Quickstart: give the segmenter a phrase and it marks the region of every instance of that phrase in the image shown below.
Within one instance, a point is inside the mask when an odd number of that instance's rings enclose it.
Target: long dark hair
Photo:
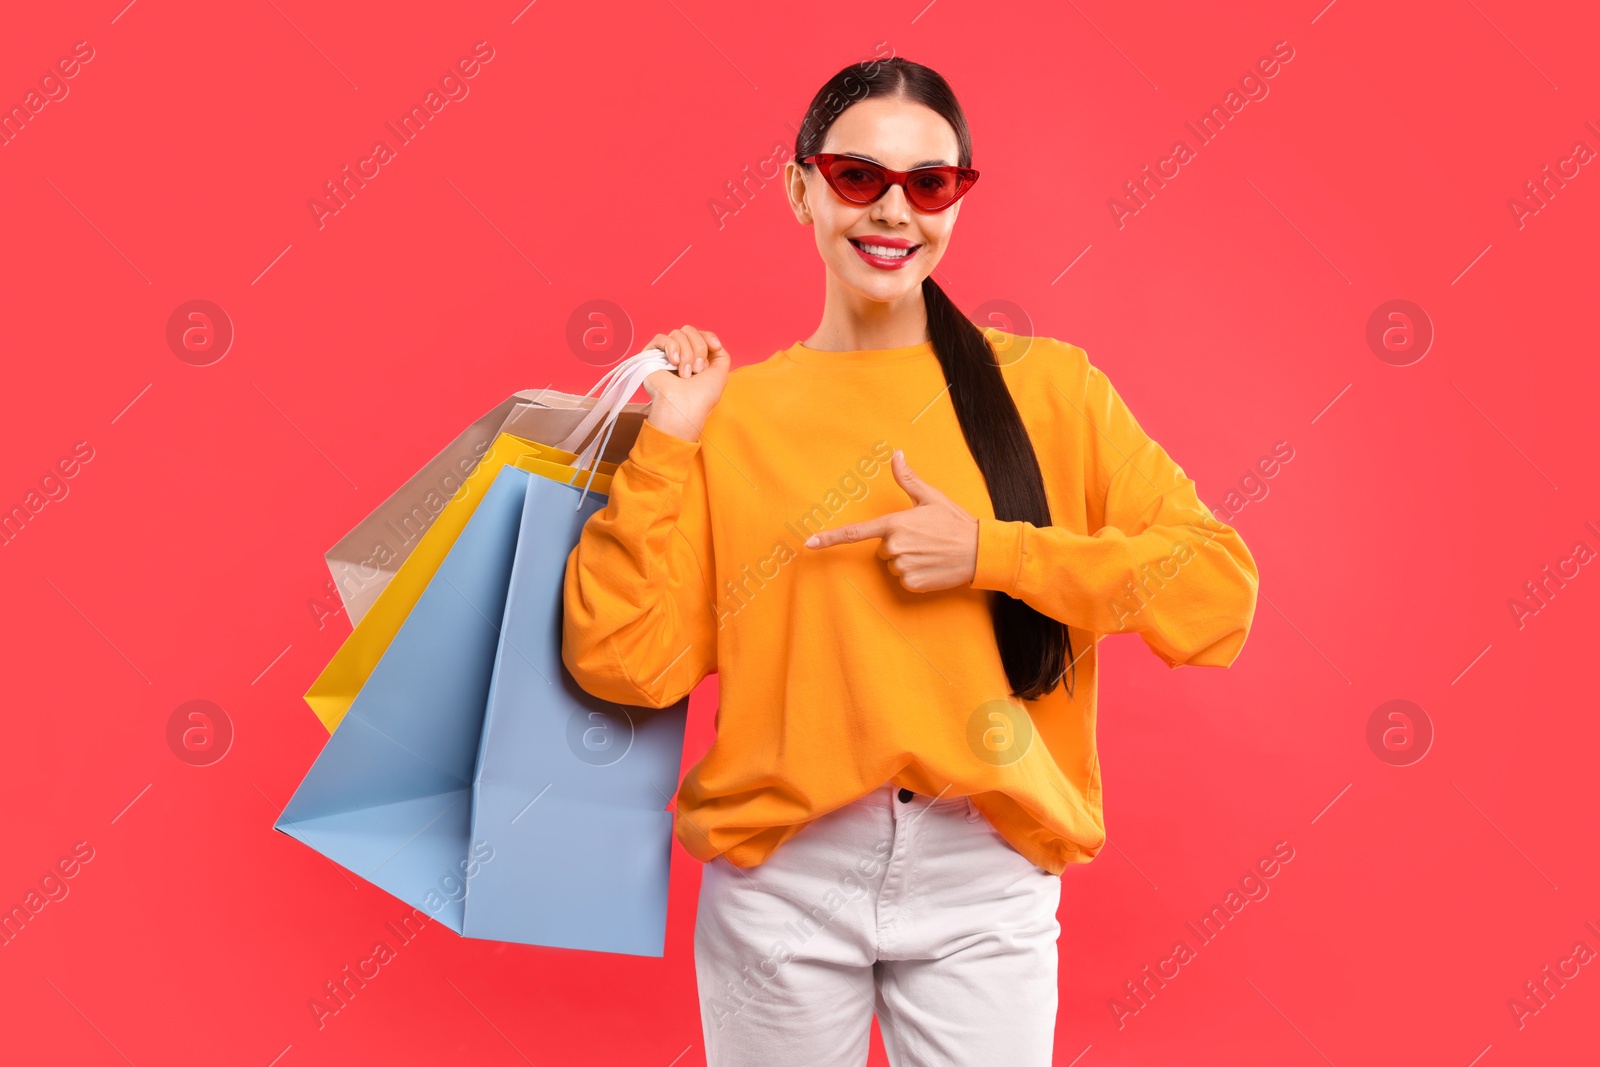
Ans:
[[[922,283],[929,337],[946,379],[962,432],[987,485],[997,520],[1024,521],[1043,528],[1052,524],[1042,474],[1033,446],[988,339],[929,276]],[[796,137],[796,160],[821,152],[827,130],[849,105],[874,96],[898,96],[931,109],[949,123],[959,140],[959,166],[972,166],[971,134],[959,103],[946,80],[930,68],[897,56],[847,66],[832,77],[816,94]],[[1075,665],[1068,628],[1016,598],[996,591],[990,601],[998,647],[1014,695],[1028,701],[1053,691],[1070,668],[1069,696],[1075,688]]]

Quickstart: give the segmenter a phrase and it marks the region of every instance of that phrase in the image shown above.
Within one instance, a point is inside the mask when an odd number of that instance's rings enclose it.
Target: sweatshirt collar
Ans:
[[[915,360],[937,359],[931,342],[926,341],[918,344],[896,348],[849,351],[827,351],[808,348],[798,342],[785,351],[785,356],[800,364],[840,368],[891,364]]]

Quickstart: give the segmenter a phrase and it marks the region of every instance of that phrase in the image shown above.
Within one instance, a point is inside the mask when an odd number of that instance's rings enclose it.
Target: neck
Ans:
[[[801,344],[819,351],[855,351],[899,348],[919,344],[928,340],[926,307],[920,285],[894,301],[874,301],[848,289],[830,271],[827,275],[824,311],[817,330]]]

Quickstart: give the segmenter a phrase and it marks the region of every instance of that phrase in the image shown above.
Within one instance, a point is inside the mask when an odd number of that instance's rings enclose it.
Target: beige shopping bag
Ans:
[[[519,391],[474,422],[327,552],[324,558],[353,627],[360,622],[497,438],[504,433],[538,443],[544,457],[558,463],[571,463],[577,454],[546,442],[565,442],[593,411],[598,397],[580,396],[547,389]],[[650,406],[646,403],[625,403],[601,452],[600,473],[611,474],[629,452]]]

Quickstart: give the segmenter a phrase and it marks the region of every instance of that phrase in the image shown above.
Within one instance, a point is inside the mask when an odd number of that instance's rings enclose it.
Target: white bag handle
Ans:
[[[661,349],[649,348],[621,361],[609,371],[585,394],[584,399],[600,390],[595,405],[566,438],[559,442],[552,442],[557,448],[578,454],[572,465],[579,470],[589,469],[589,476],[577,505],[580,509],[587,495],[600,459],[624,408],[649,374],[662,369],[677,370]],[[577,447],[592,431],[596,431],[590,444],[578,452]]]
[[[616,418],[647,375],[658,369],[675,369],[659,349],[647,349],[620,362],[609,371],[583,396],[584,400],[600,389],[600,395],[590,412],[562,442],[551,442],[566,451],[576,451],[578,446],[599,422]]]

